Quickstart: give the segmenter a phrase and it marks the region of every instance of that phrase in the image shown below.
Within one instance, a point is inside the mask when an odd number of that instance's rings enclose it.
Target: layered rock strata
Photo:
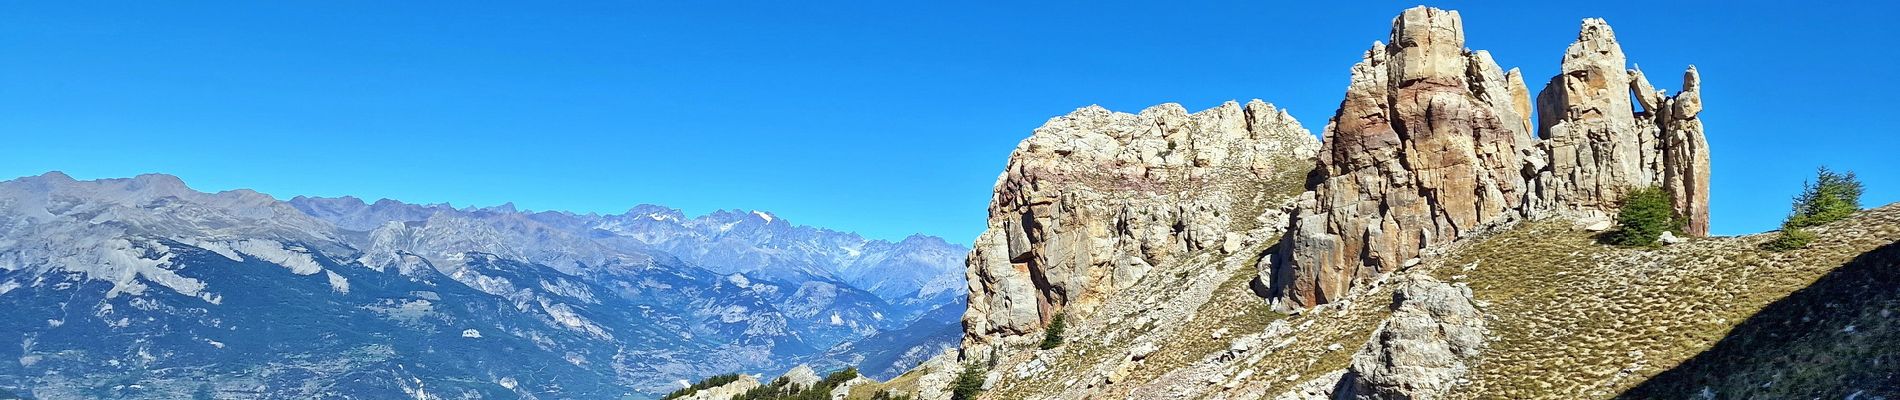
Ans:
[[[1602,216],[1613,214],[1623,192],[1633,188],[1659,186],[1669,190],[1678,211],[1689,221],[1686,234],[1707,235],[1708,158],[1700,121],[1699,80],[1691,67],[1681,93],[1665,97],[1636,72],[1623,69],[1626,61],[1607,24],[1598,19],[1584,20],[1582,32],[1564,57],[1563,70],[1540,94],[1538,138],[1532,138],[1528,92],[1518,70],[1503,71],[1486,52],[1466,50],[1459,13],[1417,6],[1394,20],[1390,44],[1376,43],[1353,68],[1345,99],[1324,132],[1325,142],[1305,193],[1297,200],[1283,245],[1262,263],[1260,281],[1269,295],[1296,309],[1336,301],[1367,280],[1414,262],[1426,248],[1520,219],[1547,215]],[[1633,91],[1644,109],[1637,111],[1631,101]]]
[[[982,357],[993,343],[1038,341],[1037,333],[1057,312],[1086,317],[1108,295],[1135,284],[1156,267],[1196,252],[1233,252],[1249,244],[1274,240],[1274,236],[1246,233],[1263,227],[1277,233],[1285,218],[1261,198],[1271,184],[1298,188],[1320,144],[1287,113],[1258,100],[1242,105],[1231,102],[1192,115],[1175,103],[1155,106],[1136,114],[1116,113],[1093,105],[1051,120],[1016,148],[994,190],[987,230],[976,239],[968,260],[969,304],[964,317],[964,355]]]

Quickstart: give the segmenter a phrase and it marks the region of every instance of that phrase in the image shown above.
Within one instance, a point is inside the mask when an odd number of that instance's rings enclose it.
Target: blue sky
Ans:
[[[1093,103],[1128,112],[1171,101],[1198,111],[1228,100],[1262,99],[1281,105],[1317,132],[1341,99],[1349,67],[1409,3],[1376,2],[1331,6],[1246,2],[964,4],[913,2],[620,2],[558,5],[348,1],[342,2],[0,3],[0,179],[60,170],[84,179],[162,172],[178,175],[199,190],[250,188],[277,196],[340,195],[474,206],[512,202],[527,209],[617,213],[642,202],[668,205],[695,214],[726,208],[769,210],[792,221],[896,239],[918,231],[966,244],[983,228],[990,189],[1014,145],[1047,119]],[[1678,71],[1693,62],[1704,75],[1707,128],[1713,154],[1713,225],[1719,235],[1773,229],[1800,183],[1819,164],[1857,171],[1868,186],[1867,206],[1900,201],[1900,167],[1893,95],[1900,87],[1891,39],[1900,36],[1891,2],[1790,7],[1782,3],[1440,2],[1464,15],[1469,44],[1538,82],[1553,74],[1582,17],[1607,17],[1630,55],[1662,88],[1678,89]]]

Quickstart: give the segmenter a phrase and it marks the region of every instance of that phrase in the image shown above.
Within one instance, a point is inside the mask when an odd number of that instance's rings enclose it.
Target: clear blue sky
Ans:
[[[669,205],[695,214],[723,208],[766,209],[793,221],[895,239],[919,231],[967,244],[983,227],[990,188],[1014,145],[1046,119],[1092,103],[1127,112],[1170,101],[1198,110],[1232,99],[1260,98],[1281,105],[1317,131],[1341,99],[1349,67],[1407,3],[1316,6],[1250,1],[1184,4],[888,2],[618,2],[582,5],[344,1],[340,2],[5,2],[0,7],[0,175],[7,178],[60,169],[82,179],[162,172],[178,175],[200,190],[251,188],[280,197],[344,195],[466,205],[517,204],[525,209],[618,212],[642,202]],[[1521,67],[1534,83],[1553,75],[1581,17],[1605,17],[1612,23],[1628,54],[1663,88],[1678,89],[1677,72],[1692,62],[1704,73],[1707,133],[1713,149],[1713,224],[1720,235],[1773,229],[1802,180],[1819,164],[1858,171],[1869,187],[1868,206],[1900,200],[1900,132],[1895,126],[1897,8],[1891,2],[1821,6],[1768,3],[1669,4],[1644,2],[1436,2],[1464,13],[1469,47],[1491,50],[1501,65]]]

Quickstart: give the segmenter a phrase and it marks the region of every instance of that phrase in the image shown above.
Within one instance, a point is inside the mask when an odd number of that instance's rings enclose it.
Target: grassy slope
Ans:
[[[1658,249],[1622,249],[1595,244],[1589,236],[1557,222],[1530,223],[1454,249],[1428,265],[1439,278],[1469,283],[1491,321],[1492,343],[1456,398],[1610,398],[1643,384],[1626,398],[1686,398],[1708,385],[1720,397],[1782,398],[1796,394],[1841,397],[1885,381],[1892,396],[1893,374],[1866,368],[1883,361],[1886,371],[1893,371],[1900,344],[1895,342],[1896,289],[1892,244],[1900,239],[1900,204],[1862,212],[1853,218],[1815,229],[1821,239],[1805,249],[1780,254],[1756,248],[1774,234],[1702,239]],[[1854,297],[1849,299],[1810,295],[1784,299],[1818,283],[1835,289],[1814,291]],[[1713,347],[1736,355],[1694,358]],[[1855,373],[1872,376],[1856,382],[1844,381],[1837,375]],[[1845,279],[1830,272],[1850,269]],[[1875,250],[1882,252],[1856,261],[1857,257]],[[1760,364],[1733,366],[1735,360]],[[1789,337],[1767,338],[1791,330]],[[1857,322],[1855,332],[1841,332]],[[1775,342],[1777,349],[1758,348]]]

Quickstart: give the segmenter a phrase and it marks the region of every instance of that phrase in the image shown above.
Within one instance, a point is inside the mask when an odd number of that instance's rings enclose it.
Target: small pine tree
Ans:
[[[1795,197],[1790,214],[1782,225],[1782,232],[1776,238],[1762,244],[1762,248],[1773,251],[1786,251],[1802,248],[1815,239],[1815,234],[1804,229],[1847,218],[1861,209],[1859,200],[1864,188],[1853,172],[1837,173],[1825,167],[1819,167],[1815,180],[1803,182],[1803,191]]]
[[[1610,244],[1634,247],[1652,247],[1657,245],[1662,232],[1680,232],[1685,220],[1676,214],[1668,194],[1659,188],[1649,187],[1629,191],[1622,199],[1617,217],[1618,230],[1605,237]]]
[[[974,400],[983,390],[986,371],[979,363],[967,363],[962,371],[953,383],[951,400]]]
[[[1066,328],[1065,316],[1061,313],[1057,313],[1052,319],[1049,325],[1045,330],[1045,336],[1039,346],[1040,349],[1048,350],[1061,346],[1064,340],[1063,335]]]
[[[1864,188],[1853,172],[1839,173],[1834,172],[1825,167],[1819,167],[1815,181],[1804,182],[1802,193],[1796,196],[1789,218],[1783,223],[1785,227],[1798,228],[1811,227],[1843,219],[1860,210],[1859,200]]]

